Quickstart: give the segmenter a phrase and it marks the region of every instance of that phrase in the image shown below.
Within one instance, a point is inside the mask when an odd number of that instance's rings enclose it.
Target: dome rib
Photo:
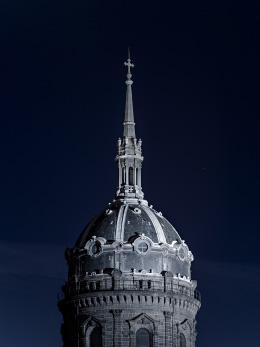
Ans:
[[[124,240],[124,233],[126,216],[128,208],[128,205],[121,205],[120,208],[117,219],[116,232],[115,239],[116,241],[123,242]]]
[[[182,242],[181,238],[176,230],[169,221],[150,207],[143,204],[123,203],[112,203],[91,220],[88,225],[84,228],[77,241],[75,247],[84,248],[86,244],[93,236],[106,238],[105,239],[109,242],[117,241],[121,243],[129,242],[130,238],[143,234],[151,239],[154,243],[171,245],[173,241]]]
[[[154,214],[150,209],[150,208],[146,206],[142,206],[143,209],[146,213],[150,219],[155,229],[157,236],[159,244],[160,243],[166,243],[166,239],[162,228],[159,222]]]

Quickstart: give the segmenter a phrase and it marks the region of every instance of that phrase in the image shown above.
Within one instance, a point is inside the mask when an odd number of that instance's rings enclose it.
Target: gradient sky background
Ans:
[[[127,57],[127,47],[130,46],[132,62],[136,65],[133,71],[133,95],[137,136],[143,139],[143,189],[146,199],[172,223],[189,246],[195,257],[192,267],[192,278],[198,280],[198,288],[202,294],[202,308],[198,315],[197,347],[258,346],[260,338],[259,320],[260,262],[259,254],[260,206],[259,122],[260,8],[259,1],[246,2],[228,1],[135,1],[1,0],[0,7],[1,162],[0,251],[0,345],[6,347],[61,347],[60,325],[62,320],[56,304],[57,293],[66,278],[64,251],[66,245],[72,246],[88,221],[112,200],[116,187],[116,170],[114,160],[116,152],[116,140],[121,136],[124,113],[126,69],[123,64]]]

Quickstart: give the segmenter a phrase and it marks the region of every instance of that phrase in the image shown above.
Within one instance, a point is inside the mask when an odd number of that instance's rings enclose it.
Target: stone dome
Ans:
[[[98,215],[94,217],[82,232],[76,243],[74,250],[83,251],[85,258],[83,266],[88,273],[95,272],[110,272],[120,267],[121,272],[128,273],[132,271],[152,273],[156,273],[160,274],[166,271],[171,273],[175,276],[179,276],[190,278],[190,262],[194,259],[185,242],[180,237],[178,233],[166,218],[164,218],[161,212],[158,212],[144,200],[137,200],[133,199],[124,201],[120,200],[116,200],[111,203]]]
[[[116,201],[110,204],[99,214],[92,219],[84,229],[77,241],[76,246],[81,247],[85,247],[88,240],[94,237],[103,237],[109,242],[117,241],[122,242],[129,242],[138,235],[143,234],[151,239],[152,242],[157,244],[164,243],[171,244],[175,241],[181,244],[181,239],[175,228],[171,225],[167,219],[163,217],[162,213],[155,210],[152,205],[150,206],[144,203],[124,203]]]

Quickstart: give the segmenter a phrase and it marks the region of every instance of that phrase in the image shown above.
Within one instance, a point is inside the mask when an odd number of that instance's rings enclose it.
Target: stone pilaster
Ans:
[[[172,326],[173,342],[173,347],[178,347],[178,323],[174,322]]]
[[[113,315],[114,324],[113,325],[113,330],[114,342],[113,346],[116,347],[121,347],[121,338],[122,334],[121,323],[122,310],[116,309],[115,310],[111,310],[111,312]]]
[[[173,313],[168,311],[166,311],[164,312],[165,320],[165,347],[172,347],[173,345],[173,338],[172,323],[172,319]]]

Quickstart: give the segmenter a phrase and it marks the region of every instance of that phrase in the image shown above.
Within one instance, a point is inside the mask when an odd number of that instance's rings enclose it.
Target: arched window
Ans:
[[[122,170],[122,184],[125,185],[126,184],[125,171],[125,167],[123,167]]]
[[[186,340],[184,334],[181,333],[180,336],[180,347],[186,347]]]
[[[94,328],[90,335],[90,347],[102,347],[102,334],[100,329],[98,328]]]
[[[139,181],[138,172],[138,168],[136,168],[136,185],[139,185]]]
[[[148,330],[142,328],[138,330],[136,334],[136,347],[150,347],[150,334]]]
[[[133,167],[130,167],[129,170],[129,185],[133,185],[134,184],[133,179]]]

